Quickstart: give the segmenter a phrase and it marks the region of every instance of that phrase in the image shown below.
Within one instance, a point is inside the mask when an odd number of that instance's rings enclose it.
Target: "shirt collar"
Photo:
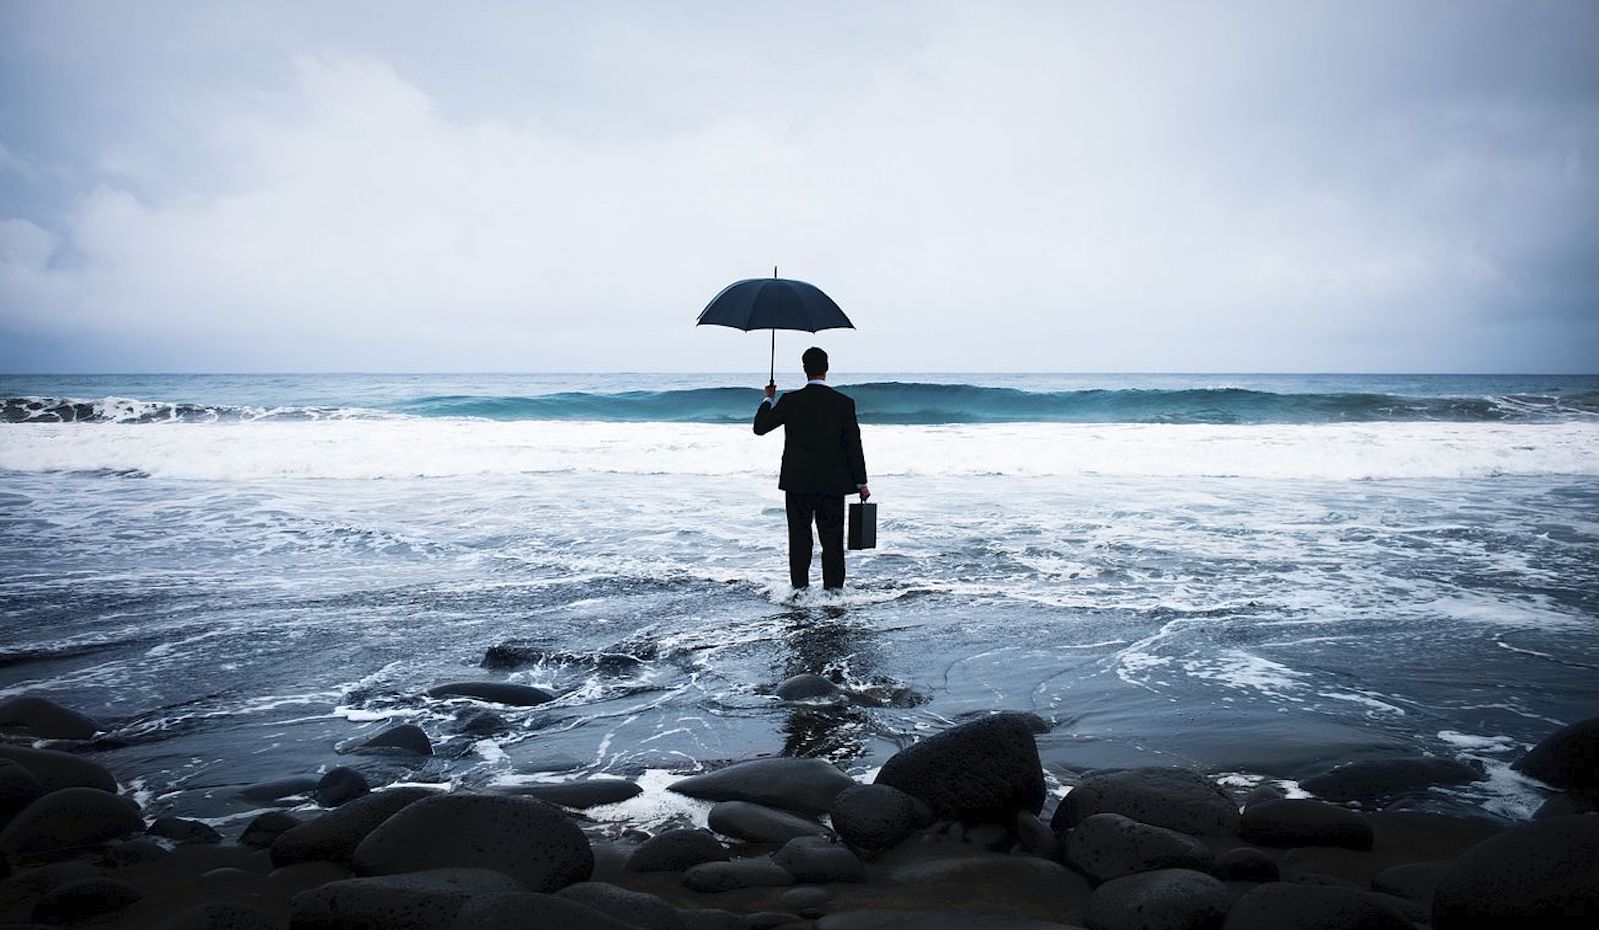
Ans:
[[[825,379],[811,379],[807,381],[807,386],[812,385],[825,385]]]

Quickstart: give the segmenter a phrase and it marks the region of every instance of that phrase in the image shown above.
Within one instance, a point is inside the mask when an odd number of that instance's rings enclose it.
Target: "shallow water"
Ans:
[[[1539,797],[1504,764],[1558,724],[1591,715],[1599,675],[1599,426],[1583,422],[1266,425],[1025,424],[867,427],[883,548],[849,555],[850,586],[840,599],[796,598],[787,590],[781,494],[772,485],[779,445],[735,426],[400,418],[356,421],[12,424],[0,433],[0,694],[40,691],[97,716],[113,730],[93,753],[161,810],[224,819],[245,809],[228,786],[354,763],[385,779],[485,784],[587,773],[635,775],[779,752],[826,756],[861,774],[919,735],[993,708],[1033,710],[1054,725],[1038,742],[1052,776],[1068,784],[1084,768],[1155,763],[1290,779],[1329,761],[1420,752],[1484,760],[1493,778],[1433,798],[1524,817]],[[458,717],[472,702],[423,698],[427,686],[463,677],[503,679],[554,689],[558,700],[535,708],[495,708],[509,728],[489,737],[458,734]],[[341,753],[351,739],[401,720],[420,723],[439,748],[426,763]],[[834,676],[856,699],[834,706],[784,705],[767,692],[786,676],[809,671]],[[486,649],[514,641],[545,658],[510,671],[480,669]]]

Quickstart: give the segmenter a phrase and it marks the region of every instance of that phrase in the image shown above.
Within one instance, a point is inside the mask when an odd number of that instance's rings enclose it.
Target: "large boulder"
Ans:
[[[1512,768],[1552,786],[1589,795],[1599,795],[1599,717],[1592,717],[1564,727],[1546,737],[1513,764]]]
[[[632,853],[625,862],[624,869],[633,872],[682,871],[705,862],[728,861],[729,855],[726,847],[713,835],[707,831],[698,829],[677,829],[664,832],[648,840]]]
[[[918,817],[916,800],[901,790],[885,785],[872,784],[848,788],[836,797],[829,813],[833,828],[848,844],[863,850],[882,850],[898,845],[914,831]]]
[[[789,677],[774,688],[774,695],[785,701],[835,702],[843,699],[844,695],[839,686],[826,677],[812,673],[805,673]]]
[[[788,842],[772,856],[772,861],[792,874],[797,882],[808,884],[823,884],[831,882],[864,882],[868,878],[864,864],[849,848],[823,837],[798,837]]]
[[[739,801],[726,801],[714,805],[708,815],[708,826],[718,833],[744,842],[766,844],[780,844],[796,837],[826,834],[826,828],[816,821],[762,805]]]
[[[1091,776],[1072,789],[1057,808],[1050,824],[1059,834],[1098,813],[1117,813],[1140,822],[1198,836],[1235,835],[1239,830],[1239,812],[1236,803],[1207,777],[1188,770],[1172,768],[1138,768]]]
[[[312,792],[315,802],[325,807],[335,807],[370,793],[370,786],[366,778],[357,770],[347,767],[336,767],[323,775]]]
[[[252,819],[238,837],[238,844],[259,848],[270,848],[282,834],[303,824],[299,817],[285,811],[267,811]]]
[[[463,697],[511,706],[535,706],[554,700],[555,696],[546,690],[535,687],[502,682],[477,681],[443,683],[427,690],[426,694],[431,697]]]
[[[695,798],[714,801],[743,801],[775,807],[810,815],[817,815],[827,812],[838,795],[857,783],[825,759],[778,757],[745,761],[710,772],[684,778],[670,785],[669,790]]]
[[[18,813],[0,834],[0,854],[21,857],[45,856],[76,848],[105,842],[132,833],[142,832],[145,826],[136,804],[128,799],[93,788],[75,787],[49,792]]]
[[[1164,869],[1209,870],[1213,857],[1209,848],[1197,839],[1173,830],[1142,823],[1118,814],[1106,813],[1091,816],[1077,826],[1066,840],[1066,858],[1068,863],[1097,884],[1135,873]]]
[[[1375,802],[1425,791],[1434,785],[1455,785],[1478,781],[1486,776],[1481,763],[1474,765],[1452,759],[1415,756],[1408,757],[1358,761],[1343,764],[1300,780],[1300,786],[1318,797],[1331,802]]]
[[[20,695],[0,701],[0,728],[20,728],[34,738],[45,739],[90,739],[101,729],[94,719],[45,698],[33,695]]]
[[[360,875],[392,874],[438,868],[495,868],[517,878],[529,890],[550,892],[589,878],[595,862],[591,848],[579,828],[557,808],[531,798],[465,794],[450,794],[423,799],[405,807],[377,827],[355,848],[354,869]]]
[[[466,902],[477,895],[512,894],[523,891],[512,877],[493,870],[474,868],[444,868],[403,874],[335,881],[296,895],[292,901],[291,925],[296,930],[440,930],[449,926]]]
[[[1045,796],[1045,786],[1031,721],[1019,714],[1002,713],[966,723],[922,740],[889,758],[873,783],[896,788],[926,803],[934,816],[941,819],[1012,824],[1017,811],[1040,812]]]
[[[432,744],[424,731],[416,724],[401,724],[382,731],[363,741],[356,751],[375,751],[407,753],[417,755],[429,756],[433,754]]]
[[[34,776],[46,792],[73,787],[93,788],[112,793],[117,791],[116,780],[106,768],[85,758],[58,751],[0,744],[0,760],[8,760],[22,766]]]
[[[314,820],[285,828],[270,843],[272,862],[279,867],[310,861],[326,861],[349,865],[353,863],[355,850],[368,835],[391,816],[409,805],[437,795],[437,790],[411,786],[391,789],[357,798]]]
[[[1165,869],[1126,876],[1101,884],[1088,899],[1084,921],[1089,930],[1213,930],[1220,927],[1231,903],[1231,896],[1226,886],[1216,879],[1204,873],[1185,869]]]
[[[1282,930],[1287,927],[1299,930],[1413,930],[1413,924],[1400,912],[1386,903],[1382,897],[1354,888],[1326,885],[1274,882],[1257,886],[1240,896],[1226,917],[1225,930]]]
[[[577,903],[621,921],[651,930],[686,930],[683,920],[669,902],[655,895],[633,891],[610,884],[598,882],[581,882],[567,887],[556,893],[557,897]]]
[[[1251,805],[1244,810],[1239,831],[1243,838],[1258,845],[1291,847],[1304,846],[1333,846],[1359,850],[1372,849],[1374,835],[1372,827],[1359,813],[1321,801],[1306,799],[1286,799],[1269,801]]]
[[[1516,827],[1483,842],[1462,854],[1443,876],[1433,897],[1433,925],[1436,930],[1472,930],[1507,927],[1537,927],[1541,930],[1588,927],[1599,910],[1599,816],[1575,815],[1538,821]]]
[[[45,791],[39,780],[25,767],[9,760],[0,759],[0,829],[3,829],[10,818],[43,795]]]

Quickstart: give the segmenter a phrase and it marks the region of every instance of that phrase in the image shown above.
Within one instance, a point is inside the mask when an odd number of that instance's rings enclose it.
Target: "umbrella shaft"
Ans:
[[[775,328],[773,328],[771,339],[772,340],[771,347],[770,365],[769,382],[775,384]]]

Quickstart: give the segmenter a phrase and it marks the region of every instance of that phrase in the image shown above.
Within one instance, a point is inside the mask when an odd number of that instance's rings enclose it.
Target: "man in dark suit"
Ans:
[[[791,582],[796,589],[808,587],[813,545],[811,525],[814,520],[821,541],[824,590],[841,589],[845,578],[844,545],[845,495],[857,493],[864,502],[870,495],[854,401],[825,384],[829,360],[824,350],[813,346],[801,355],[808,382],[806,387],[775,400],[775,384],[766,385],[766,398],[754,415],[754,433],[761,436],[781,426],[786,431],[779,486],[786,494]]]

